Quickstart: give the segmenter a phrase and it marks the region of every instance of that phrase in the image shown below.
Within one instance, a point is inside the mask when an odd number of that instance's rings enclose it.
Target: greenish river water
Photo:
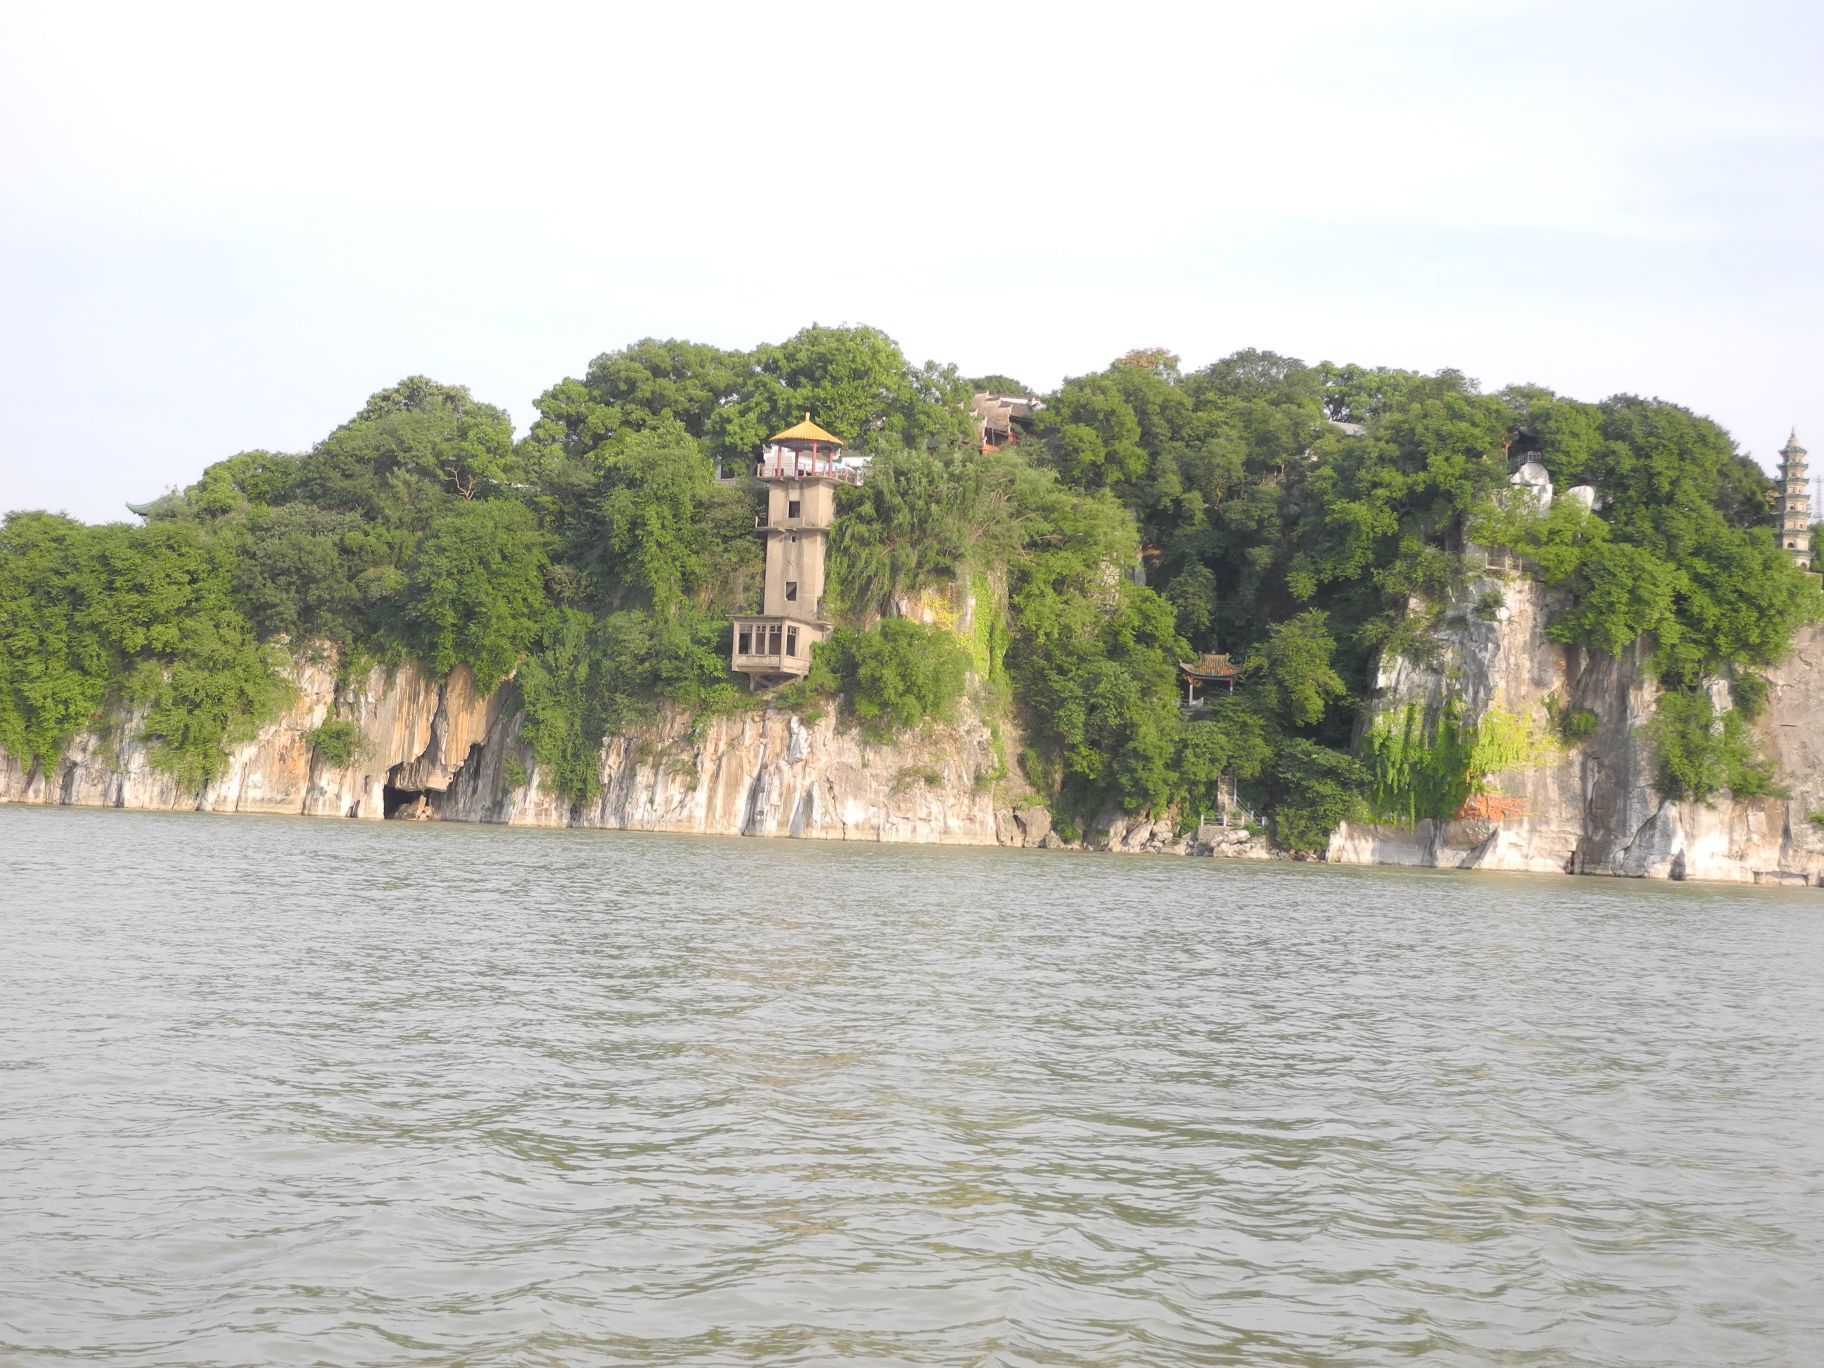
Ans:
[[[219,1364],[1471,1364],[1812,1364],[1824,1347],[1824,893],[1121,857],[0,807],[0,1363]]]

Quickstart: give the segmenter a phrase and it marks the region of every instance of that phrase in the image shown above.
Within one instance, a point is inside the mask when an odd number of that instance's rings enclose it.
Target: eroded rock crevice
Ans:
[[[1658,689],[1642,642],[1614,657],[1553,642],[1544,630],[1560,605],[1553,590],[1528,577],[1474,577],[1462,592],[1468,605],[1498,589],[1505,605],[1500,620],[1479,622],[1469,613],[1441,633],[1441,659],[1421,666],[1401,659],[1384,663],[1375,680],[1377,708],[1417,706],[1431,719],[1452,699],[1462,701],[1467,722],[1496,707],[1526,717],[1546,743],[1530,761],[1492,776],[1504,810],[1496,823],[1421,822],[1412,828],[1345,823],[1331,843],[1330,858],[1339,861],[1737,881],[1824,877],[1824,832],[1805,818],[1824,798],[1824,674],[1821,629],[1805,629],[1787,660],[1769,671],[1771,703],[1753,727],[1791,797],[1739,799],[1719,793],[1707,803],[1666,801],[1655,789],[1654,755],[1645,726],[1655,713]],[[1557,719],[1585,710],[1598,720],[1594,732],[1575,741],[1559,741]]]

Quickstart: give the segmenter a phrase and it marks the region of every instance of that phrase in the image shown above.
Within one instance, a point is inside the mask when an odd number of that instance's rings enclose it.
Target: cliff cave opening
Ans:
[[[383,786],[383,817],[390,820],[400,813],[400,809],[414,807],[423,796],[423,790],[400,788],[389,783]]]

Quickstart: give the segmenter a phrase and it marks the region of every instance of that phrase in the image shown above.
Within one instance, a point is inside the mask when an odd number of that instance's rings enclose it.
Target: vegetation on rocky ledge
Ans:
[[[977,454],[965,382],[952,367],[913,364],[877,329],[814,327],[747,353],[652,339],[604,355],[541,395],[529,433],[516,440],[508,415],[457,387],[416,376],[378,394],[307,453],[244,452],[215,464],[139,526],[88,527],[46,512],[12,513],[0,528],[0,747],[30,764],[123,701],[144,705],[155,761],[189,784],[220,773],[225,748],[285,701],[272,647],[331,643],[345,660],[469,666],[482,689],[515,676],[536,758],[556,788],[580,802],[595,791],[601,740],[666,700],[705,715],[755,704],[727,671],[731,615],[759,607],[758,487],[744,476],[760,441],[807,410],[875,458],[868,481],[841,491],[825,609],[840,627],[789,701],[846,708],[875,736],[948,718],[965,689],[1027,739],[1009,782],[1039,791],[1069,828],[1107,809],[1207,811],[1228,773],[1287,848],[1319,850],[1336,822],[1359,812],[1441,813],[1473,788],[1481,735],[1371,731],[1359,755],[1350,740],[1380,652],[1426,656],[1433,622],[1464,584],[1463,540],[1511,546],[1566,595],[1556,638],[1616,654],[1642,638],[1670,695],[1657,730],[1668,793],[1768,784],[1737,719],[1712,715],[1703,682],[1724,673],[1751,684],[1824,600],[1775,547],[1765,519],[1768,481],[1717,426],[1670,403],[1624,396],[1586,405],[1528,386],[1485,395],[1467,376],[1319,364],[1249,350],[1187,373],[1167,351],[1137,351],[1050,394],[1032,435],[1013,449]],[[1503,497],[1513,446],[1538,452],[1560,486],[1589,481],[1602,492],[1597,513],[1562,500],[1541,516]],[[1243,688],[1188,717],[1180,708],[1174,663],[1200,651],[1225,651],[1243,666]]]

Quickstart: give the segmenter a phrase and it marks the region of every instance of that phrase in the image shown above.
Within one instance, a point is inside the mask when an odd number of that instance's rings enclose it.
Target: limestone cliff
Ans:
[[[1588,709],[1598,720],[1597,730],[1580,742],[1548,746],[1531,762],[1492,776],[1496,793],[1451,821],[1422,820],[1410,828],[1346,823],[1331,840],[1332,861],[1737,881],[1818,882],[1824,874],[1824,832],[1808,818],[1824,801],[1819,739],[1824,738],[1824,637],[1815,628],[1800,634],[1787,661],[1770,671],[1770,705],[1754,727],[1791,797],[1735,800],[1724,794],[1707,804],[1666,801],[1654,790],[1652,750],[1643,731],[1658,695],[1639,646],[1616,659],[1550,641],[1544,630],[1556,603],[1552,591],[1524,574],[1475,577],[1444,621],[1441,659],[1427,667],[1400,658],[1381,663],[1373,708],[1382,714],[1412,703],[1434,718],[1450,698],[1460,701],[1465,721],[1476,721],[1496,707],[1528,716],[1542,736],[1549,733],[1548,700],[1558,710]],[[1471,605],[1497,602],[1502,606],[1483,615]]]
[[[77,737],[48,772],[0,754],[0,801],[378,818],[404,815],[516,824],[888,841],[1025,844],[1034,809],[995,813],[996,758],[987,727],[968,712],[955,727],[931,728],[910,746],[875,746],[828,714],[814,721],[763,707],[701,722],[670,710],[639,736],[610,737],[602,752],[602,793],[589,804],[575,805],[541,785],[521,733],[517,691],[512,682],[479,696],[466,669],[436,682],[409,665],[391,673],[377,669],[337,690],[333,661],[300,660],[290,670],[297,694],[285,713],[232,753],[222,779],[192,792],[151,767],[135,713],[118,715],[103,729]],[[314,752],[307,735],[331,717],[355,723],[360,733],[359,759],[341,768]]]
[[[331,816],[376,820],[392,815],[529,825],[879,841],[1061,846],[1043,804],[1010,796],[988,727],[973,713],[897,745],[873,745],[832,714],[813,719],[766,707],[699,721],[668,710],[641,734],[611,737],[602,748],[600,795],[578,806],[541,784],[525,741],[515,684],[479,696],[466,669],[436,681],[412,667],[373,671],[337,687],[334,660],[302,659],[290,668],[297,695],[285,713],[232,753],[221,779],[193,792],[153,768],[131,711],[74,740],[53,766],[27,769],[0,752],[0,801]],[[1651,751],[1643,731],[1657,693],[1638,651],[1615,659],[1552,643],[1543,631],[1554,604],[1549,590],[1524,576],[1478,576],[1444,626],[1442,658],[1433,666],[1386,660],[1377,679],[1377,710],[1414,705],[1432,716],[1453,698],[1472,722],[1496,707],[1530,716],[1544,731],[1548,699],[1561,709],[1589,709],[1600,721],[1594,734],[1492,778],[1498,797],[1454,820],[1405,827],[1353,824],[1339,828],[1328,851],[1331,861],[1745,881],[1824,882],[1824,831],[1808,819],[1824,802],[1824,631],[1806,631],[1771,677],[1769,708],[1755,726],[1791,797],[1676,804],[1653,792]],[[1107,813],[1083,843],[1101,850],[1269,858],[1264,842],[1239,829],[1178,830],[1177,823]],[[312,748],[308,734],[332,717],[356,724],[360,756],[339,767]],[[1495,589],[1505,601],[1488,615],[1470,609]]]

